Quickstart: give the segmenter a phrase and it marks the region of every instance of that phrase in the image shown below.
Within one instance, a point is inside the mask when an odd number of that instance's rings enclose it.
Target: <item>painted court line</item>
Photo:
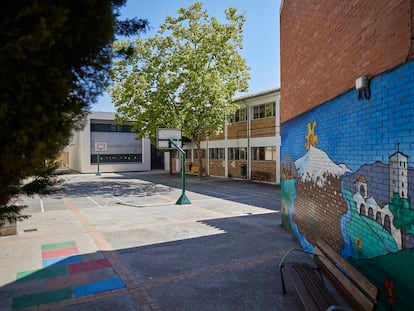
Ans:
[[[88,199],[93,203],[100,208],[103,208],[103,206],[102,206],[90,197],[88,195],[87,198]]]

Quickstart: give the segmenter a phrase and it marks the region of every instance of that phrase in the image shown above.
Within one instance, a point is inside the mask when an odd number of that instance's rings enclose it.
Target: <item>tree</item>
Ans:
[[[414,210],[410,208],[410,203],[408,199],[403,198],[402,199],[398,193],[394,193],[392,201],[389,205],[389,208],[392,213],[394,217],[393,223],[396,229],[400,229],[401,235],[401,239],[402,243],[401,248],[404,249],[406,248],[406,234],[414,234]]]
[[[237,91],[244,92],[248,90],[249,69],[239,52],[242,48],[242,31],[245,20],[244,14],[237,14],[237,9],[229,7],[225,12],[227,23],[220,23],[216,17],[209,17],[208,12],[202,8],[202,4],[198,2],[187,8],[178,9],[178,17],[167,17],[155,36],[144,39],[138,38],[135,42],[123,41],[115,44],[115,50],[130,50],[129,54],[115,63],[112,76],[114,83],[110,91],[120,121],[132,120],[133,126],[140,136],[149,137],[155,143],[157,128],[182,128],[183,135],[191,140],[200,151],[202,138],[222,131],[224,125],[229,116],[233,114],[239,106],[231,101]],[[201,152],[198,153],[199,171],[200,177],[202,172]]]
[[[0,222],[15,215],[19,218],[19,210],[13,204],[8,206],[11,200],[22,191],[32,193],[34,184],[39,191],[49,184],[44,163],[45,159],[53,159],[60,150],[68,144],[72,130],[79,125],[84,116],[89,105],[103,92],[109,81],[109,71],[112,61],[112,45],[116,31],[124,35],[145,30],[148,24],[147,20],[134,20],[118,21],[119,16],[118,9],[126,2],[122,0],[86,0],[82,1],[62,0],[27,0],[23,1],[2,1],[0,5],[0,97],[0,140],[2,144],[0,155]],[[31,186],[22,187],[22,180],[33,175],[39,176]]]

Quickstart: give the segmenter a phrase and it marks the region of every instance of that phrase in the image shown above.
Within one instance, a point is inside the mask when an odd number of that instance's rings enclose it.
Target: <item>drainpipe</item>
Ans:
[[[246,104],[245,100],[243,100],[243,104],[244,104],[247,110],[247,162],[246,179],[251,179],[251,157],[250,142],[251,132],[250,128],[251,126],[250,107]]]

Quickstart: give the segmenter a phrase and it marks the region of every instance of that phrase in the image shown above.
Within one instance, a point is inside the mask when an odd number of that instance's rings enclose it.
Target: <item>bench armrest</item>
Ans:
[[[297,251],[297,252],[301,252],[313,255],[313,253],[305,250],[303,249],[296,248],[292,248],[284,255],[279,264],[279,268],[283,267],[284,263],[284,262],[291,253]]]

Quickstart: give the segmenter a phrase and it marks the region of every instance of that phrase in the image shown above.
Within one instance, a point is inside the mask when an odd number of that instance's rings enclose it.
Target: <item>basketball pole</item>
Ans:
[[[182,154],[182,193],[176,203],[178,205],[191,204],[190,200],[188,198],[185,193],[186,189],[186,155],[185,151],[174,142],[173,139],[169,138],[169,142]]]
[[[100,169],[100,155],[98,152],[97,157],[97,171],[96,176],[101,176]]]

